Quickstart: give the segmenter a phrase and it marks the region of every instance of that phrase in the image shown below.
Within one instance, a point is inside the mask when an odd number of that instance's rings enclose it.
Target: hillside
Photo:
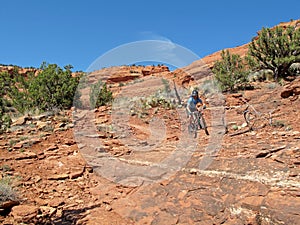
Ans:
[[[185,165],[167,179],[162,178],[159,171],[153,172],[153,166],[172,154],[182,140],[196,141],[189,139],[185,131],[185,124],[176,115],[176,111],[162,109],[156,112],[150,110],[145,118],[132,114],[129,119],[130,135],[134,135],[134,141],[123,136],[124,131],[120,133],[107,129],[111,123],[110,108],[100,108],[91,114],[89,110],[75,113],[77,126],[70,120],[71,112],[63,114],[20,118],[14,125],[10,132],[1,137],[1,177],[9,176],[15,181],[21,196],[20,205],[14,206],[8,216],[0,218],[6,224],[16,221],[29,221],[37,223],[72,224],[192,224],[196,223],[213,224],[237,224],[246,222],[250,224],[266,224],[271,221],[275,224],[298,224],[300,203],[299,194],[300,151],[299,146],[300,129],[299,124],[299,92],[300,80],[298,79],[285,87],[274,87],[267,83],[261,85],[261,89],[245,92],[240,95],[225,95],[225,104],[228,133],[224,134],[223,129],[212,123],[211,117],[217,109],[211,106],[205,112],[211,136],[206,136],[203,131],[199,131],[198,145]],[[267,120],[262,120],[266,127],[234,136],[238,132],[244,130],[242,110],[245,106],[242,101],[242,97],[247,99],[260,112],[266,114],[276,107],[278,111],[273,115],[274,125],[270,127]],[[130,165],[137,166],[140,171],[129,180],[110,181],[119,176],[115,171],[118,167],[111,161],[107,168],[101,158],[105,152]],[[158,136],[150,136],[148,124],[154,116],[164,120],[167,130],[160,143],[156,143]],[[280,94],[287,90],[297,90],[293,96],[283,99]],[[123,87],[139,89],[144,86],[143,81]],[[212,160],[211,164],[203,170],[198,167],[200,163]],[[217,138],[223,139],[217,149],[210,149]],[[92,122],[97,128],[97,133],[88,133]],[[240,126],[239,130],[232,130],[233,125]],[[151,182],[142,186],[141,180]],[[150,77],[144,81],[149,84],[151,77]],[[183,148],[180,157],[186,154]],[[157,128],[156,132],[163,131]],[[86,148],[89,143],[92,147]]]
[[[203,58],[202,59],[203,62],[201,63],[205,63],[210,68],[212,68],[214,62],[221,59],[221,51],[223,50],[221,50],[214,53]],[[249,42],[240,46],[229,48],[228,49],[231,54],[237,54],[243,57],[247,54]],[[277,26],[284,27],[291,26],[295,26],[296,28],[300,28],[300,20],[295,20],[293,21],[287,22],[283,22],[277,25]]]
[[[106,68],[89,74],[86,82],[82,89],[82,99],[86,104],[89,99],[89,84],[94,83],[101,79],[107,82],[115,97],[113,107],[103,106],[93,110],[87,107],[58,112],[48,112],[41,115],[27,115],[15,119],[11,129],[0,136],[0,178],[13,184],[18,194],[15,202],[8,198],[0,207],[0,224],[124,224],[224,224],[228,225],[245,224],[259,225],[276,224],[299,224],[300,216],[300,77],[281,86],[272,82],[261,82],[253,83],[255,89],[232,94],[215,93],[212,86],[208,93],[201,92],[203,99],[208,106],[204,113],[210,134],[206,136],[203,130],[199,130],[197,140],[190,136],[187,130],[187,120],[184,108],[171,107],[179,100],[175,93],[175,87],[183,105],[188,96],[190,87],[201,84],[211,75],[210,68],[214,61],[219,59],[220,51],[173,72],[165,66],[125,66]],[[251,131],[245,122],[243,114],[248,105],[256,117]],[[248,44],[230,49],[235,53],[244,55]],[[1,194],[12,195],[12,191],[2,181],[0,188]],[[171,99],[168,103],[162,99],[167,95]]]

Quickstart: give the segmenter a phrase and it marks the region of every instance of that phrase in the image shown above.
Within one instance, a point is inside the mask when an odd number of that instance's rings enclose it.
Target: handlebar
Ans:
[[[206,105],[204,104],[201,106],[197,107],[198,112],[199,111],[203,111],[202,110],[206,109]]]

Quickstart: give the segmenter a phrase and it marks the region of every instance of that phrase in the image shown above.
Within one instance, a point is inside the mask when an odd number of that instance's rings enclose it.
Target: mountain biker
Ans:
[[[206,106],[200,98],[197,90],[193,90],[191,95],[188,99],[187,102],[186,111],[187,109],[188,118],[191,119],[191,115],[193,111],[194,112],[198,110],[197,107],[197,105],[198,103],[203,104],[203,109],[207,108],[206,107]]]

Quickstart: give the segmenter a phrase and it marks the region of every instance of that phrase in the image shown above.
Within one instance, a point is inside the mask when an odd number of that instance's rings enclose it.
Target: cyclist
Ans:
[[[199,98],[198,90],[197,92],[197,90],[193,90],[191,96],[188,98],[187,103],[186,109],[187,111],[188,117],[191,121],[191,113],[197,111],[198,109],[197,110],[197,105],[198,103],[203,104],[203,109],[207,108],[206,107],[206,105],[202,103],[204,102]]]
[[[203,104],[203,106],[205,109],[205,103],[204,105],[203,102],[200,98],[197,90],[193,90],[191,95],[188,99],[187,101],[187,105],[186,108],[189,115],[190,115],[192,111],[193,112],[197,111],[197,105],[198,103]]]
[[[197,105],[200,104],[202,105],[202,109],[204,109],[207,107],[206,106],[200,98],[197,90],[193,90],[192,93],[187,102],[186,110],[188,115],[189,121],[188,129],[189,133],[194,134],[194,138],[198,137],[197,136],[197,131],[199,128],[204,130],[207,136],[209,134],[205,120],[201,111]],[[196,112],[199,111],[199,113],[193,113]],[[196,125],[195,123],[196,121]]]

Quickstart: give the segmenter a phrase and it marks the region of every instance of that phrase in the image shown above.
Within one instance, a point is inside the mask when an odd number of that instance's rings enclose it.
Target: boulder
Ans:
[[[37,206],[31,205],[19,205],[12,208],[11,214],[14,218],[16,222],[21,223],[28,223],[32,222],[32,221],[38,214],[39,209]]]

